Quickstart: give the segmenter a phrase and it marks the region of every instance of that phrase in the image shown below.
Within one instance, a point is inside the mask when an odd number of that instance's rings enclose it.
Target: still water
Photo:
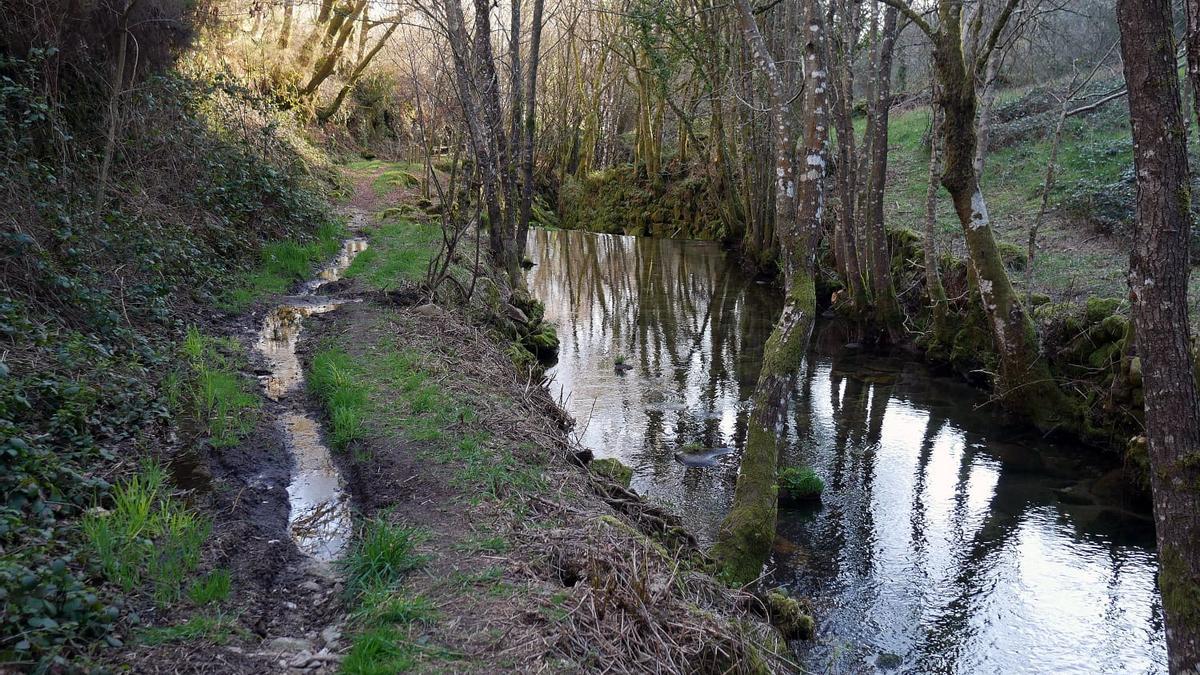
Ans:
[[[821,507],[781,511],[776,546],[768,567],[770,582],[812,599],[819,620],[816,640],[798,645],[805,668],[816,672],[1013,673],[1164,673],[1166,660],[1151,522],[1112,482],[1096,451],[1046,440],[1004,420],[980,392],[903,359],[868,355],[850,347],[840,325],[827,321],[817,326],[806,372],[796,387],[782,463],[812,465],[827,483]],[[537,229],[529,234],[530,289],[546,306],[547,318],[557,323],[561,346],[550,389],[576,419],[578,439],[600,457],[617,457],[634,469],[633,489],[674,510],[701,539],[709,541],[730,503],[746,431],[747,408],[765,341],[780,307],[779,291],[746,275],[716,244]],[[686,467],[674,455],[731,447],[711,468]],[[633,368],[620,372],[613,365],[623,360]]]

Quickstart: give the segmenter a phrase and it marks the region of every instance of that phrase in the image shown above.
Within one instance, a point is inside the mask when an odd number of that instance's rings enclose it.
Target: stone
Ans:
[[[426,303],[415,308],[411,311],[420,316],[436,319],[445,318],[449,316],[449,312],[436,304]]]
[[[329,625],[321,631],[321,637],[324,641],[326,645],[329,645],[337,642],[341,636],[341,631],[339,626],[335,625]]]
[[[529,318],[521,309],[509,303],[505,303],[502,308],[506,317],[515,323],[521,325],[525,325],[529,323]]]
[[[277,637],[267,642],[265,646],[266,650],[273,653],[298,652],[310,651],[312,646],[310,641],[302,638],[288,637]]]
[[[723,447],[713,449],[687,453],[683,452],[676,452],[674,455],[675,460],[684,465],[690,467],[712,467],[718,465],[718,459],[733,452],[733,448]]]
[[[299,589],[312,593],[320,592],[322,586],[315,581],[311,580],[306,580],[299,585]]]

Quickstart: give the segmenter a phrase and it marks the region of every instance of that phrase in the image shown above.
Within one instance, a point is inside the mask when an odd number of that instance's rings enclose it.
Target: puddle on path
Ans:
[[[320,423],[304,409],[303,402],[295,394],[303,391],[303,371],[296,352],[304,318],[336,309],[342,302],[315,295],[323,285],[339,279],[356,255],[368,247],[365,239],[353,238],[344,242],[338,257],[302,286],[300,294],[267,313],[254,347],[266,362],[269,373],[261,378],[263,388],[269,398],[285,405],[277,421],[296,464],[292,480],[288,487],[290,507],[289,530],[298,547],[318,560],[329,561],[339,556],[344,549],[351,531],[348,497],[332,459],[329,449],[322,440]]]

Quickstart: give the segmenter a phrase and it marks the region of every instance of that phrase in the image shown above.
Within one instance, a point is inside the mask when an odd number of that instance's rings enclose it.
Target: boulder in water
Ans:
[[[689,467],[709,467],[716,466],[720,457],[733,453],[733,449],[728,447],[722,447],[692,452],[676,452],[674,456],[677,462]]]

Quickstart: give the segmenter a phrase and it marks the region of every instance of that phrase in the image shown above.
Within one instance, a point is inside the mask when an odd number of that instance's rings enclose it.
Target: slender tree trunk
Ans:
[[[509,42],[510,61],[509,106],[510,122],[508,146],[510,150],[509,160],[505,168],[507,179],[506,206],[512,220],[512,251],[509,256],[519,265],[521,261],[521,253],[524,249],[524,241],[518,236],[526,231],[521,219],[522,191],[518,175],[524,172],[522,167],[524,142],[524,106],[523,97],[526,84],[523,75],[523,64],[521,56],[522,0],[511,0]],[[519,273],[513,280],[524,279]]]
[[[775,127],[777,176],[776,221],[783,257],[786,292],[783,312],[764,348],[762,365],[752,402],[753,410],[731,510],[721,525],[713,552],[728,579],[747,584],[758,577],[774,539],[777,516],[776,477],[779,438],[782,434],[788,403],[810,340],[816,307],[814,282],[815,250],[821,227],[827,146],[826,93],[822,17],[816,0],[807,1],[807,28],[804,32],[805,107],[804,162],[796,184],[791,153],[792,141],[781,76],[759,31],[748,0],[737,0],[743,31],[771,88],[772,118]]]
[[[336,30],[337,38],[329,47],[325,55],[317,64],[308,82],[301,90],[300,95],[309,96],[315,93],[321,84],[332,74],[344,47],[353,30],[354,19],[363,11],[367,4],[367,0],[357,0],[347,11],[349,15],[343,16],[339,13],[340,21]],[[334,21],[330,21],[330,27],[333,28]]]
[[[924,255],[926,291],[932,312],[932,338],[929,342],[931,346],[939,348],[946,346],[950,339],[949,312],[949,302],[940,276],[936,230],[936,216],[940,169],[939,125],[940,111],[937,101],[937,82],[931,82],[931,101],[930,152],[924,228]]]
[[[1117,0],[1117,14],[1128,94],[1137,181],[1137,214],[1129,280],[1133,319],[1143,366],[1146,427],[1160,569],[1159,580],[1166,625],[1169,666],[1172,673],[1200,672],[1200,405],[1189,332],[1187,287],[1189,274],[1190,198],[1187,146],[1175,62],[1170,0]],[[1200,2],[1188,0],[1188,44],[1192,78],[1200,79],[1198,64]]]
[[[513,162],[503,126],[500,102],[500,89],[491,42],[490,0],[474,0],[475,12],[475,31],[473,45],[474,63],[478,72],[479,96],[485,139],[493,149],[494,167],[499,183],[499,192],[493,196],[497,203],[498,220],[489,222],[491,251],[496,263],[505,269],[514,285],[519,285],[521,281],[519,262],[515,257],[515,245],[512,240],[515,232],[515,205],[510,203],[500,205],[501,198],[507,199],[513,192],[510,183],[515,174],[513,170]]]
[[[1040,427],[1051,427],[1061,422],[1062,398],[1045,360],[1041,357],[1034,326],[1012,285],[995,240],[985,200],[974,168],[977,108],[975,62],[969,65],[964,60],[960,42],[959,23],[956,16],[933,34],[935,67],[940,88],[939,95],[943,113],[942,136],[945,146],[942,183],[950,194],[963,231],[972,266],[979,282],[980,299],[988,318],[1000,363],[995,384],[996,392],[1006,407],[1027,413]]]
[[[837,59],[830,58],[826,61],[838,64],[837,72],[831,81],[832,103],[837,134],[837,183],[840,205],[839,219],[835,235],[835,244],[839,250],[839,260],[842,266],[841,272],[849,290],[852,305],[857,313],[869,306],[861,268],[857,231],[855,187],[856,157],[852,117],[853,99],[853,82],[851,72],[853,56],[851,45],[858,38],[853,33],[857,30],[847,10],[843,12]]]
[[[885,11],[875,77],[875,103],[873,107],[871,157],[867,217],[867,226],[871,240],[871,277],[876,320],[895,342],[903,338],[903,315],[896,296],[891,273],[891,260],[884,217],[884,201],[887,176],[888,128],[891,93],[890,84],[895,40],[897,36],[897,9],[888,6]]]
[[[111,84],[106,114],[107,119],[104,150],[96,187],[95,206],[98,218],[105,201],[110,170],[116,146],[116,138],[121,117],[120,97],[124,93],[127,67],[129,38],[128,17],[139,1],[133,1],[124,3],[117,20],[118,44],[117,63]]]
[[[529,66],[526,82],[524,121],[525,126],[522,153],[522,190],[518,226],[517,243],[521,258],[524,254],[530,219],[534,188],[534,157],[537,107],[536,102],[544,4],[544,0],[534,0],[530,34],[530,43]]]
[[[983,180],[990,136],[991,116],[995,104],[996,92],[995,84],[999,59],[994,58],[989,60],[985,70],[978,120],[978,140],[975,153],[974,166],[978,179]]]
[[[478,99],[480,85],[476,78],[477,72],[472,59],[479,59],[470,53],[471,42],[467,33],[460,0],[443,0],[447,31],[456,75],[458,94],[470,135],[473,152],[478,168],[489,229],[489,248],[497,264],[503,264],[506,255],[502,230],[503,220],[501,211],[499,177],[496,162],[494,139],[490,135],[481,111],[482,105]],[[487,53],[490,59],[490,45]]]
[[[369,64],[400,25],[398,21],[391,24],[372,48],[360,57],[356,65],[331,103],[319,109],[316,114],[317,120],[323,123],[334,115]]]
[[[276,45],[281,49],[286,49],[289,45],[293,19],[295,0],[284,0],[284,8],[283,19],[279,37]]]
[[[1036,243],[1039,230],[1049,209],[1049,196],[1055,185],[1057,160],[1071,98],[1069,93],[1062,99],[1060,113],[1057,119],[1053,133],[1050,154],[1045,172],[1039,209],[1028,235],[1026,268],[1025,273],[1025,301],[1027,306],[1031,306],[1035,276],[1037,247]]]

